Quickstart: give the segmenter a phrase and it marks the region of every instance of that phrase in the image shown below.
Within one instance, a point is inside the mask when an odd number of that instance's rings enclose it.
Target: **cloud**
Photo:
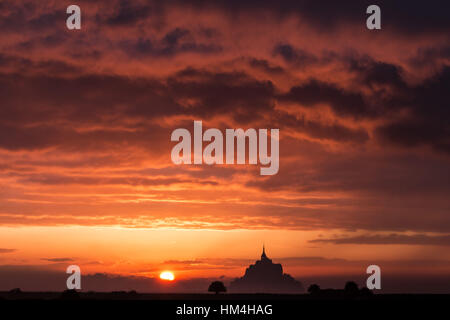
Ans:
[[[361,29],[366,25],[361,23],[366,16],[366,8],[372,3],[368,1],[351,0],[344,3],[337,3],[331,0],[323,1],[319,3],[311,0],[289,0],[281,2],[274,0],[268,0],[258,1],[254,0],[243,2],[236,0],[219,0],[212,3],[204,0],[197,0],[186,2],[177,0],[168,2],[199,8],[216,8],[236,15],[241,14],[257,14],[263,12],[271,12],[276,16],[284,18],[294,15],[305,20],[313,27],[319,30],[331,32],[339,27],[360,25]],[[447,5],[438,0],[433,0],[426,7],[418,0],[408,2],[408,6],[387,0],[381,0],[376,3],[382,8],[383,24],[383,29],[393,29],[399,32],[411,35],[419,33],[444,32],[449,28],[450,24],[446,18],[445,11],[450,9]],[[325,7],[328,14],[322,14]],[[442,9],[437,11],[437,7]]]
[[[286,71],[281,67],[276,65],[272,65],[271,62],[265,59],[249,58],[248,61],[249,65],[254,68],[257,69],[261,70],[270,74],[282,74]]]
[[[187,183],[195,183],[196,181],[189,179],[165,178],[161,178],[153,179],[141,177],[132,177],[126,176],[113,178],[109,177],[98,177],[94,178],[90,176],[78,176],[56,175],[48,175],[50,176],[40,175],[34,176],[29,174],[23,179],[18,180],[27,183],[36,183],[42,185],[69,185],[73,184],[88,185],[129,185],[152,186],[167,185]],[[199,180],[198,182],[205,185],[216,185],[218,182],[205,180]]]
[[[273,50],[273,54],[276,56],[279,55],[288,63],[300,67],[310,66],[319,62],[318,58],[302,49],[295,49],[292,45],[288,44],[277,44]]]
[[[106,19],[106,23],[112,26],[116,26],[133,25],[142,20],[149,18],[152,11],[151,6],[138,3],[132,3],[128,1],[124,0],[114,2],[119,6],[114,10],[115,12]],[[98,18],[100,21],[103,20],[102,15],[98,14]]]
[[[268,12],[279,19],[294,16],[305,21],[312,27],[322,31],[326,30],[330,31],[345,26],[358,26],[365,27],[364,21],[366,9],[372,3],[368,1],[360,1],[354,0],[339,4],[330,0],[319,3],[309,0],[287,0],[280,2],[275,0],[249,1],[244,2],[232,0],[220,0],[212,2],[203,0],[184,1],[172,0],[161,3],[157,1],[132,1],[119,0],[108,2],[108,7],[93,15],[97,24],[112,27],[129,27],[141,24],[147,21],[166,15],[168,11],[175,10],[186,12],[190,9],[196,12],[209,11],[213,10],[224,15],[236,16],[241,15],[254,15],[263,14]],[[409,1],[407,7],[401,3],[393,3],[387,0],[381,0],[376,3],[382,8],[383,31],[392,30],[405,34],[412,35],[444,32],[450,27],[445,13],[449,10],[447,3],[437,0],[433,0],[425,7],[419,0]],[[49,10],[49,6],[36,6],[31,0],[19,5],[13,1],[4,1],[1,6],[6,14],[4,25],[9,30],[16,30],[30,22],[37,28],[53,27],[57,24],[55,15],[60,15],[62,22],[66,16],[63,3],[59,5],[60,10]],[[95,7],[88,1],[79,1],[79,5],[83,8]],[[322,14],[325,7],[328,14]]]
[[[274,86],[271,81],[263,81],[252,78],[244,72],[211,72],[207,70],[201,70],[188,68],[179,72],[168,79],[168,84],[170,92],[180,100],[193,101],[184,106],[189,114],[204,118],[208,118],[222,114],[231,114],[233,118],[240,123],[247,123],[256,118],[261,117],[263,112],[271,112],[273,108]]]
[[[202,55],[218,53],[222,51],[222,46],[212,43],[201,43],[197,42],[189,30],[180,28],[176,28],[168,32],[162,39],[156,40],[145,38],[139,38],[136,42],[124,41],[120,45],[128,55],[134,58],[144,57],[161,58],[169,58],[176,55],[186,53],[197,53]]]
[[[83,11],[83,32],[67,32],[65,25],[65,4],[5,1],[1,3],[2,48],[0,52],[0,94],[3,98],[0,113],[0,183],[9,187],[1,195],[0,223],[13,225],[116,224],[132,227],[170,227],[233,229],[292,229],[343,228],[383,231],[448,232],[449,153],[448,110],[448,50],[444,44],[448,23],[445,10],[436,10],[413,1],[406,11],[401,5],[381,1],[383,31],[372,33],[364,25],[366,3],[349,1],[344,4],[328,1],[321,3],[306,1],[194,1],[188,3],[184,1],[112,1],[107,4],[79,1]],[[274,177],[260,177],[252,166],[174,166],[170,160],[170,132],[181,127],[192,129],[192,120],[203,120],[204,128],[280,128],[280,172]]]
[[[419,85],[408,88],[405,94],[405,98],[399,98],[396,102],[407,106],[410,112],[409,116],[404,117],[390,122],[377,128],[375,132],[378,137],[383,140],[398,145],[410,147],[424,145],[428,145],[438,151],[446,153],[450,153],[450,134],[447,120],[450,115],[448,106],[450,102],[449,96],[441,93],[450,91],[450,66],[447,66],[438,74]]]
[[[292,130],[296,133],[302,133],[309,137],[321,140],[329,140],[342,142],[365,143],[370,139],[368,132],[363,128],[351,128],[341,124],[336,121],[333,123],[329,123],[315,120],[311,120],[306,117],[305,114],[297,115],[293,115],[286,113],[279,112],[274,114],[271,121],[277,125],[274,126]]]
[[[308,241],[314,243],[318,243],[347,244],[362,244],[360,245],[368,244],[377,245],[381,244],[386,245],[423,245],[446,246],[450,246],[450,235],[431,236],[424,234],[407,235],[397,234],[390,234],[388,235],[366,235],[347,237],[341,237],[333,239],[316,239]]]
[[[24,232],[33,226],[55,226],[55,230],[69,226],[148,228],[149,233],[168,229],[253,232],[313,231],[327,234],[304,246],[311,256],[287,256],[274,259],[305,284],[317,282],[322,286],[342,287],[350,278],[364,283],[368,264],[380,263],[387,292],[413,291],[448,292],[448,264],[441,252],[449,243],[450,225],[449,98],[449,6],[441,1],[401,3],[381,0],[382,31],[370,31],[365,28],[366,8],[372,2],[295,0],[279,1],[197,0],[78,2],[82,9],[82,30],[70,32],[65,28],[66,2],[0,1],[0,97],[0,186],[0,225]],[[256,166],[174,166],[170,160],[170,133],[178,127],[192,130],[193,120],[202,120],[205,128],[280,128],[280,170],[276,176],[263,177]],[[83,274],[83,287],[87,290],[135,290],[143,292],[204,292],[211,279],[195,278],[170,284],[142,276],[160,269],[142,267],[131,277],[129,266],[116,263],[107,269],[101,251],[97,260],[84,256],[89,274]],[[41,254],[43,266],[0,266],[0,285],[5,291],[19,286],[24,290],[64,290],[67,277],[65,267],[71,258]],[[175,257],[160,263],[185,276],[209,272],[239,276],[254,259]],[[411,245],[401,256],[412,259],[391,261],[358,259],[359,247],[371,244],[370,248],[387,255],[398,250],[392,245]],[[28,261],[33,242],[27,250],[0,248],[3,260]],[[355,245],[355,259],[341,259],[345,248],[339,244]],[[336,258],[314,255],[325,245]]]
[[[356,92],[352,92],[338,87],[336,85],[324,83],[316,80],[312,80],[304,84],[290,88],[289,92],[280,96],[281,101],[295,102],[308,107],[313,107],[323,103],[329,105],[337,115],[358,117],[370,115],[371,111],[362,94]]]
[[[363,84],[379,94],[379,93],[386,94],[380,87],[389,91],[386,93],[394,94],[395,90],[403,90],[407,88],[407,84],[404,79],[404,69],[399,65],[382,61],[378,61],[368,55],[361,56],[356,54],[349,54],[341,57],[335,57],[336,59],[340,59],[349,72],[356,74],[358,83]]]
[[[165,263],[163,264],[178,265],[193,265],[204,264],[204,262],[199,260],[168,260],[163,262]]]
[[[427,67],[431,66],[434,67],[439,66],[439,62],[444,61],[450,59],[450,45],[443,45],[439,44],[439,45],[424,47],[419,47],[414,55],[410,59],[410,63],[416,67]]]
[[[63,262],[68,262],[75,261],[71,258],[41,258],[41,260],[52,262],[58,262],[56,263]]]
[[[10,253],[15,252],[18,250],[16,249],[0,248],[0,253]]]

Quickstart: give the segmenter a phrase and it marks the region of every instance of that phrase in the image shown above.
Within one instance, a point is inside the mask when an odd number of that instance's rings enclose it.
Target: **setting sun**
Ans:
[[[164,280],[173,281],[175,278],[174,274],[172,272],[168,271],[165,271],[160,274],[160,278]]]

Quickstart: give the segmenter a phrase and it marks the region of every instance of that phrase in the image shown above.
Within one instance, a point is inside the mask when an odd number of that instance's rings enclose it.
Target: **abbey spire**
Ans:
[[[265,246],[263,243],[263,249],[261,257],[261,260],[269,259],[268,258],[266,255],[265,250]]]

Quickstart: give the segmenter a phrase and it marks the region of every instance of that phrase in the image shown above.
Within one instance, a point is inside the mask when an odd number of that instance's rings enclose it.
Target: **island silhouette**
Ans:
[[[302,293],[304,290],[302,283],[298,281],[288,274],[283,273],[283,269],[281,264],[273,263],[271,259],[266,256],[265,247],[263,244],[263,249],[260,260],[258,260],[247,268],[243,277],[236,279],[230,283],[230,292],[241,293]]]

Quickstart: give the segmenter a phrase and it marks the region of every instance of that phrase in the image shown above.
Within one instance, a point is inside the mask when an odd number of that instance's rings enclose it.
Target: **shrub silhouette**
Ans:
[[[208,292],[215,292],[215,294],[219,294],[221,292],[226,292],[227,290],[223,282],[219,281],[215,281],[211,283],[208,289]]]
[[[11,289],[9,292],[9,293],[14,294],[18,294],[22,293],[22,290],[19,288],[13,288],[15,289]]]
[[[310,285],[307,291],[311,294],[318,294],[316,293],[320,292],[320,286],[316,284],[311,284],[313,285]]]

